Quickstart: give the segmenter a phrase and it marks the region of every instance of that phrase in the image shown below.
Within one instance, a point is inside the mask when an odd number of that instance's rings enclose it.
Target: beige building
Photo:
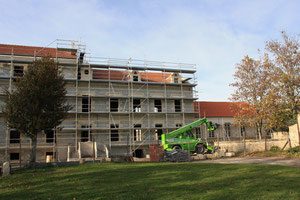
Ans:
[[[93,155],[97,158],[101,157],[130,154],[140,158],[149,155],[149,145],[160,141],[160,134],[168,132],[176,128],[194,121],[195,115],[193,102],[196,98],[194,90],[195,84],[195,65],[186,64],[138,60],[91,57],[85,51],[85,47],[73,41],[57,41],[57,46],[53,48],[23,46],[15,45],[0,45],[0,77],[1,95],[0,104],[4,105],[5,89],[13,90],[16,79],[22,77],[28,67],[34,60],[46,55],[52,56],[57,62],[66,82],[68,103],[74,106],[66,118],[59,127],[54,127],[50,133],[39,133],[38,138],[37,157],[38,161],[44,161],[48,158],[60,161],[69,161]],[[31,144],[31,140],[14,129],[8,129],[2,115],[0,121],[0,155],[1,161],[8,159],[24,162],[28,161]]]
[[[231,111],[231,106],[232,102],[222,102],[200,101],[194,101],[194,107],[196,114],[196,119],[206,117],[210,121],[219,125],[219,127],[214,131],[208,132],[204,126],[196,129],[197,137],[205,138],[205,139],[217,141],[229,141],[234,140],[253,139],[258,139],[258,133],[256,127],[244,127],[237,125],[235,125],[234,120],[234,114],[232,110]]]

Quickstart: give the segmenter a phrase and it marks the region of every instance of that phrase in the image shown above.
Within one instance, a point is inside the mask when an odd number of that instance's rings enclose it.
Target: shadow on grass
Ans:
[[[101,164],[97,163],[67,167],[56,167],[34,170],[25,171],[1,180],[1,186],[0,199],[70,199],[74,198],[81,199],[271,199],[283,197],[286,199],[296,199],[300,197],[299,186],[300,168],[276,166],[252,165],[229,165],[215,164],[183,163],[147,163],[119,164],[109,163]]]

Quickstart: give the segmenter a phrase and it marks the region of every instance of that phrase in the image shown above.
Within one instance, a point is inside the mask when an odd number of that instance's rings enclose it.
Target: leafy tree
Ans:
[[[23,77],[18,79],[15,86],[16,86],[15,90],[12,92],[7,91],[6,104],[4,108],[4,116],[10,128],[15,128],[22,133],[31,138],[32,142],[32,150],[30,158],[30,164],[34,164],[36,160],[37,134],[43,131],[51,130],[60,124],[66,116],[67,112],[72,108],[66,104],[66,97],[65,99],[66,92],[64,79],[62,74],[59,73],[57,64],[50,57],[45,57],[35,61],[30,65]]]
[[[259,138],[261,139],[262,133],[264,126],[263,119],[264,121],[264,114],[265,114],[263,105],[264,101],[269,89],[269,70],[271,66],[268,61],[269,59],[266,54],[263,59],[255,60],[247,56],[246,55],[238,65],[237,63],[236,71],[234,75],[235,82],[230,85],[236,88],[235,92],[232,96],[231,100],[235,102],[241,102],[232,104],[232,109],[235,114],[235,122],[243,126],[247,125],[250,126],[256,126],[259,134]]]
[[[270,57],[274,67],[272,74],[272,83],[270,86],[269,97],[265,103],[266,107],[270,110],[270,114],[268,116],[268,122],[269,126],[278,129],[283,129],[287,130],[289,125],[295,123],[296,116],[291,109],[298,104],[300,99],[300,54],[299,50],[300,44],[297,37],[293,37],[289,36],[282,30],[282,36],[283,40],[282,42],[274,40],[266,42],[266,49]]]
[[[235,119],[240,123],[245,123],[251,125],[256,125],[261,137],[262,129],[269,129],[286,130],[295,118],[295,115],[291,109],[299,103],[300,87],[300,60],[299,43],[297,37],[290,37],[284,32],[282,32],[283,43],[275,40],[266,42],[266,52],[261,59],[255,60],[246,56],[244,58],[237,66],[237,70],[234,75],[235,82],[230,85],[236,88],[231,99],[235,102],[247,102],[240,104],[235,104],[235,108],[233,108],[236,113]]]

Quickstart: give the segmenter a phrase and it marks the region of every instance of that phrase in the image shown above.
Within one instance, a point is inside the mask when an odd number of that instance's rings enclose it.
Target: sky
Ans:
[[[266,41],[281,39],[280,31],[284,30],[290,35],[300,34],[300,0],[294,0],[112,0],[0,0],[1,10],[0,15],[0,43],[39,46],[45,46],[57,39],[81,40],[86,46],[92,56],[136,59],[175,62],[196,64],[197,72],[196,76],[198,85],[197,87],[199,100],[204,101],[227,101],[235,89],[228,85],[234,81],[233,76],[236,66],[246,54],[257,59],[259,48],[263,51]]]

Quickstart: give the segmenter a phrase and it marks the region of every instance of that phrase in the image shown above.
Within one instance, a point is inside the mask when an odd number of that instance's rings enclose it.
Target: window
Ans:
[[[53,152],[46,152],[46,156],[53,156]]]
[[[201,129],[202,128],[198,127],[196,129],[196,138],[202,138],[202,134]]]
[[[80,140],[81,142],[85,142],[89,141],[89,130],[81,130],[81,136]],[[81,128],[86,129],[90,128],[90,126],[86,125],[82,125]]]
[[[88,140],[89,131],[87,130],[83,130],[85,131],[81,131],[81,142],[87,142]]]
[[[161,136],[163,133],[162,129],[157,129],[155,130],[156,140],[161,140]],[[161,128],[162,126],[162,124],[156,124],[155,127],[157,128]]]
[[[19,158],[19,153],[10,153],[10,160],[19,160],[20,156]]]
[[[213,131],[209,131],[209,138],[214,138],[215,136],[215,134],[214,129]]]
[[[80,80],[81,78],[81,72],[79,70],[77,74],[77,79]]]
[[[14,66],[14,72],[13,76],[16,77],[22,77],[23,75],[23,71],[24,67],[22,66]]]
[[[87,96],[83,96],[82,99],[82,112],[90,112],[91,110],[91,103],[90,105],[91,98]]]
[[[139,77],[137,72],[134,72],[133,77],[133,81],[137,82],[138,80],[139,82]]]
[[[119,102],[118,104],[118,99],[110,99],[110,111],[113,112],[118,112]]]
[[[142,158],[144,157],[143,149],[136,149],[133,153],[133,157]]]
[[[154,100],[154,112],[162,112],[162,101],[160,100]]]
[[[53,157],[54,159],[56,154],[52,152],[46,152],[45,158],[46,157],[47,159],[47,156],[52,156],[51,160],[53,161]]]
[[[46,137],[46,143],[53,143],[55,141],[56,143],[55,132],[54,130],[47,130],[45,131]]]
[[[83,71],[85,72],[84,73],[87,75],[89,74],[89,70],[87,69]]]
[[[181,101],[179,100],[174,100],[175,108],[175,112],[181,112]]]
[[[120,126],[116,125],[118,124],[114,125],[112,123],[111,128],[111,141],[119,141],[119,136],[118,129],[116,129]]]
[[[20,132],[16,130],[11,130],[10,133],[10,141],[11,145],[13,143],[20,143]]]
[[[246,128],[245,127],[241,127],[241,136],[247,137],[246,136]]]
[[[179,74],[175,73],[173,77],[173,82],[175,83],[179,83]]]
[[[230,123],[225,123],[225,127],[226,137],[230,137],[231,135],[231,128]]]
[[[136,124],[134,127],[134,141],[142,141],[142,135],[141,124]]]
[[[182,127],[182,124],[178,123],[176,124],[176,128],[178,128]]]
[[[133,102],[133,112],[141,112],[141,103],[140,99],[134,99]]]

